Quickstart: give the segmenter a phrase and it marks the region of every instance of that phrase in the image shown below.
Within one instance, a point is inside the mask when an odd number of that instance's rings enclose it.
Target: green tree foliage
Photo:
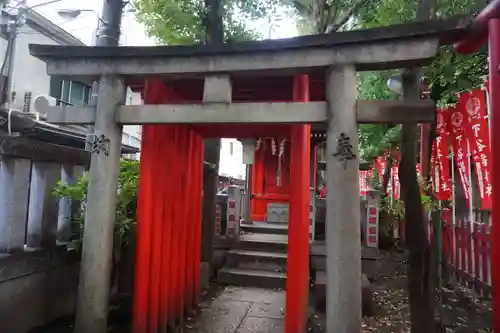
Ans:
[[[115,246],[122,247],[128,244],[130,232],[136,226],[137,201],[137,197],[139,173],[139,162],[122,159],[120,163],[120,172],[117,189],[117,203],[115,221]],[[80,250],[81,244],[81,240],[83,235],[84,221],[87,199],[87,194],[89,182],[88,172],[81,177],[74,184],[70,185],[58,182],[53,194],[61,198],[65,197],[70,199],[75,203],[79,203],[79,209],[76,210],[70,220],[74,226],[71,241],[70,249]]]
[[[156,38],[161,43],[171,45],[178,45],[200,43],[205,42],[207,11],[207,7],[203,1],[199,0],[135,0],[134,5],[138,20],[144,24],[149,35]],[[248,23],[278,15],[279,0],[224,0],[223,5],[223,17],[226,40],[231,41],[236,40],[240,41],[257,39],[263,37],[257,30],[248,27]]]
[[[485,51],[471,55],[461,55],[456,53],[452,46],[446,46],[441,48],[439,55],[424,71],[424,76],[429,79],[431,96],[440,106],[456,102],[458,92],[464,91],[479,87],[483,82],[483,77],[486,73],[487,55]],[[413,20],[416,14],[418,2],[401,0],[379,0],[365,7],[358,13],[356,25],[357,28],[372,28],[392,24],[405,23]],[[362,138],[380,137],[380,133],[385,128],[380,125],[361,125],[359,128],[361,157],[366,160],[370,160],[399,142],[399,136],[400,127],[392,128],[379,141],[363,140]],[[365,72],[360,74],[360,98],[375,99],[396,99],[396,95],[389,91],[386,84],[389,77],[400,74],[396,71],[383,71],[379,72]],[[436,18],[443,19],[458,15],[471,15],[485,6],[485,0],[441,0],[436,2]]]
[[[359,149],[361,158],[367,161],[371,161],[396,145],[400,142],[401,126],[390,126],[383,124],[364,124],[358,126],[359,144]],[[383,71],[381,72],[363,72],[359,74],[359,98],[370,100],[396,100],[400,97],[395,93],[387,88],[387,83],[390,77],[398,74],[398,71]]]
[[[287,11],[296,18],[299,31],[306,33],[323,33],[355,28],[370,28],[413,21],[416,15],[418,1],[394,0],[337,0],[333,1],[323,0],[224,0],[224,23],[227,40],[245,40],[263,37],[256,31],[249,28],[246,22],[267,19],[271,25],[282,19],[280,13]],[[205,3],[200,0],[135,0],[138,17],[146,26],[150,35],[167,44],[185,44],[203,42],[205,38],[204,23],[207,15]],[[431,97],[441,104],[454,103],[458,92],[478,87],[482,82],[482,76],[486,74],[486,62],[487,56],[485,52],[473,55],[457,55],[451,47],[443,47],[438,58],[426,68],[424,74],[430,81]],[[401,126],[391,127],[380,125],[360,125],[359,129],[361,158],[368,161],[399,143]],[[397,71],[382,71],[378,72],[364,72],[359,74],[359,98],[368,99],[392,100],[400,98],[387,88],[387,80],[392,76],[401,74]],[[435,0],[436,17],[440,19],[462,14],[469,15],[484,7],[486,0]]]
[[[431,97],[441,105],[455,103],[457,100],[458,93],[480,87],[484,82],[484,76],[487,75],[487,53],[483,52],[467,55],[458,55],[451,46],[446,46],[441,48],[439,57],[428,67],[426,68],[425,75],[429,78],[430,82]]]
[[[335,32],[349,27],[353,23],[353,19],[365,8],[375,3],[377,0],[336,0],[332,1],[326,0],[283,0],[281,4],[288,7],[292,8],[296,11],[299,30],[306,33],[326,33]]]

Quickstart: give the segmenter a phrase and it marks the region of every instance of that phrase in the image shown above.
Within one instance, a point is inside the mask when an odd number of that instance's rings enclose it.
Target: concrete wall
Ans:
[[[68,251],[61,245],[70,243],[74,231],[70,213],[80,204],[65,198],[58,199],[53,193],[57,180],[71,184],[89,163],[90,153],[56,145],[32,141],[26,138],[0,135],[0,333],[25,333],[36,327],[47,325],[55,319],[74,313],[78,273],[78,254]]]
[[[74,312],[76,297],[78,273],[78,259],[75,253],[71,253],[62,248],[55,248],[51,250],[38,250],[13,254],[0,254],[0,332],[11,333],[25,333],[34,328],[45,325],[59,318],[70,315]]]

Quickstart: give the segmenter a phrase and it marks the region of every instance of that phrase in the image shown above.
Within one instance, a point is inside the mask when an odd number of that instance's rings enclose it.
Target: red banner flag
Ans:
[[[435,192],[437,200],[449,200],[451,196],[451,183],[448,156],[448,134],[446,125],[449,121],[447,113],[440,109],[437,110],[436,135],[436,139],[433,146],[434,152],[433,178],[435,179]]]
[[[392,195],[394,199],[399,200],[400,198],[400,185],[399,181],[398,170],[399,168],[397,163],[394,163],[396,164],[392,166],[391,175],[392,173]]]
[[[490,164],[491,158],[489,144],[489,136],[488,123],[486,115],[486,99],[484,90],[475,89],[471,92],[467,92],[460,95],[460,103],[464,117],[465,130],[468,138],[477,177],[482,209],[492,209],[492,199],[491,194],[492,190],[491,179],[491,168]]]
[[[431,184],[433,191],[437,198],[440,188],[438,184],[439,180],[439,169],[438,164],[436,161],[436,144],[435,140],[432,144],[431,151],[430,172],[430,176]],[[421,192],[424,193],[424,191]]]
[[[368,188],[367,173],[369,172],[366,170],[360,170],[359,173],[360,194],[360,195],[364,196],[367,194]]]
[[[461,181],[463,186],[466,203],[468,207],[470,203],[469,192],[470,187],[469,170],[468,145],[464,128],[464,116],[459,106],[447,109],[450,121],[449,123],[450,135],[452,146],[453,155],[459,171]]]
[[[376,166],[380,182],[382,182],[383,177],[386,165],[387,161],[386,163],[384,156],[380,156],[376,158]]]

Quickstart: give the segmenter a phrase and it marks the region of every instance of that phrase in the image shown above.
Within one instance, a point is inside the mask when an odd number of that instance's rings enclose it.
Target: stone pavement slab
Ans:
[[[243,322],[237,332],[240,333],[262,333],[284,333],[284,320],[282,319],[265,318],[253,317],[247,317]]]
[[[284,333],[284,321],[285,291],[278,291],[247,287],[239,287],[229,286],[209,304],[204,304],[201,309],[201,315],[193,322],[187,323],[183,332],[194,333]]]

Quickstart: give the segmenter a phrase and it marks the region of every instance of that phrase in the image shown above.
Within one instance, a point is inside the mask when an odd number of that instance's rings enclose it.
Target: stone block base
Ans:
[[[210,280],[210,264],[207,262],[201,262],[200,265],[200,290],[205,290],[209,288]]]

